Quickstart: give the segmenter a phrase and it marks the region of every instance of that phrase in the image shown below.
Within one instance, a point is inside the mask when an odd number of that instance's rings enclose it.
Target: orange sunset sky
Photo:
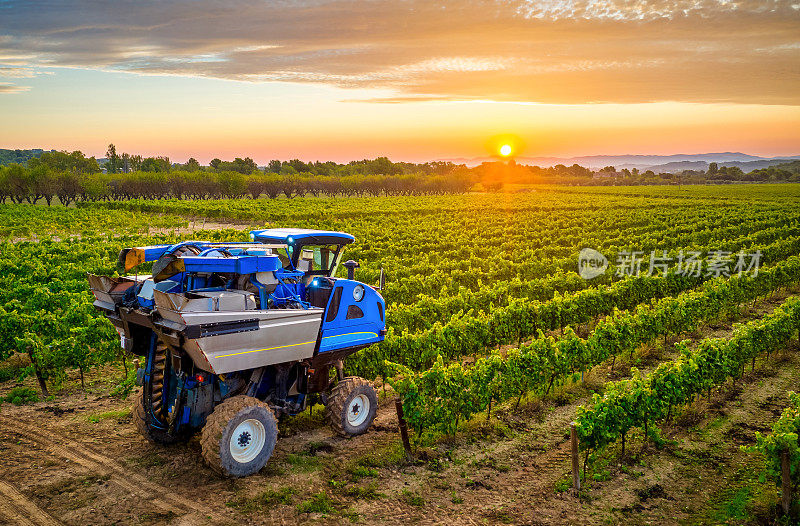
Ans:
[[[180,1],[48,2],[0,0],[0,148],[78,149],[101,157],[110,141],[129,153],[169,155],[173,161],[250,156],[262,164],[272,158],[341,161],[386,155],[397,161],[481,157],[492,153],[494,136],[514,136],[518,155],[529,157],[607,154],[659,154],[739,151],[762,156],[800,155],[800,0],[774,1],[675,0],[671,1],[386,1]]]

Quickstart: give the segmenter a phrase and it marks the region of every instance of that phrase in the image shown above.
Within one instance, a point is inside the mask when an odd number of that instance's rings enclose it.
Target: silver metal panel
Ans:
[[[137,280],[132,277],[120,277],[116,278],[96,275],[89,273],[87,276],[89,284],[89,288],[97,300],[103,303],[109,303],[113,305],[122,301],[122,298],[127,290],[136,284]]]
[[[101,294],[99,297],[97,292],[95,292],[95,296],[98,298],[93,302],[93,306],[99,309],[102,309],[113,313],[115,309],[115,306],[112,299],[109,297],[107,298]]]
[[[218,374],[249,369],[286,362],[296,361],[312,357],[315,349],[324,310],[317,308],[312,309],[279,309],[264,311],[219,312],[207,313],[181,313],[185,323],[190,325],[242,319],[260,318],[258,330],[203,337],[186,341],[184,347],[199,368]]]
[[[154,289],[153,297],[156,308],[161,312],[169,311],[173,313],[230,311],[237,312],[256,309],[255,297],[252,293],[240,290],[230,289],[231,290],[178,293],[167,293]],[[177,322],[181,317],[162,313],[167,318]]]

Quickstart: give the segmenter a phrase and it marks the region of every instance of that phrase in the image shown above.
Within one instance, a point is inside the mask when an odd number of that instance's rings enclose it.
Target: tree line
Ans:
[[[0,202],[29,203],[45,202],[49,205],[55,200],[66,205],[80,201],[177,198],[198,199],[279,197],[314,196],[412,195],[458,193],[468,191],[479,181],[485,191],[497,191],[505,184],[633,185],[640,184],[698,184],[728,182],[800,181],[800,160],[746,173],[737,167],[723,167],[711,163],[706,171],[686,170],[678,174],[622,169],[608,166],[597,172],[579,165],[543,167],[523,165],[510,161],[485,162],[473,168],[442,161],[423,163],[394,162],[385,157],[355,161],[344,164],[331,161],[272,160],[261,169],[250,156],[227,161],[215,158],[205,167],[192,157],[185,163],[172,163],[167,156],[146,157],[117,152],[115,145],[110,144],[103,160],[85,156],[81,151],[2,150],[4,157],[0,163]],[[10,159],[21,161],[6,163]]]
[[[271,198],[313,195],[318,196],[410,195],[460,193],[468,190],[476,183],[468,171],[453,165],[413,172],[404,167],[383,173],[376,168],[392,162],[384,158],[352,164],[364,168],[363,172],[337,172],[336,176],[296,170],[302,167],[290,160],[285,168],[282,163],[279,171],[234,169],[231,165],[248,165],[253,160],[241,159],[194,169],[191,158],[187,165],[173,165],[165,158],[137,159],[135,155],[127,157],[127,168],[136,167],[135,171],[123,171],[111,155],[106,164],[113,163],[104,173],[97,159],[75,152],[43,152],[40,157],[28,159],[27,166],[15,163],[0,167],[0,202],[29,203],[45,202],[49,205],[56,200],[64,205],[86,201],[115,201],[140,198],[147,199],[210,199],[250,197],[254,199],[264,196]]]
[[[532,184],[607,185],[698,184],[737,182],[800,182],[800,161],[793,161],[751,171],[747,173],[737,166],[720,166],[713,161],[706,170],[685,170],[676,173],[668,172],[657,173],[652,170],[644,170],[623,168],[619,170],[613,166],[607,166],[597,171],[575,164],[569,167],[562,164],[546,167],[518,164],[513,159],[506,163],[486,162],[470,170],[477,179],[483,182],[484,187],[503,183]]]

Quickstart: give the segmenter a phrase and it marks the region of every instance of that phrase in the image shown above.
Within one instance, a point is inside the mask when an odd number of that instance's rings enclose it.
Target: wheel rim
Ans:
[[[347,410],[347,421],[349,425],[357,427],[363,424],[366,420],[370,411],[370,400],[365,394],[359,394],[350,401]]]
[[[240,423],[234,430],[231,436],[229,445],[231,454],[234,460],[240,463],[246,463],[252,461],[262,450],[266,441],[266,432],[264,426],[259,420],[251,419],[247,419]]]

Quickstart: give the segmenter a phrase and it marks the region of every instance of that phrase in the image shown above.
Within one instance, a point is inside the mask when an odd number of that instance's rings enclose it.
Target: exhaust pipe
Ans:
[[[349,280],[353,280],[354,278],[354,270],[360,266],[359,263],[353,260],[347,260],[343,265],[347,268],[348,272],[348,276],[347,279]]]

